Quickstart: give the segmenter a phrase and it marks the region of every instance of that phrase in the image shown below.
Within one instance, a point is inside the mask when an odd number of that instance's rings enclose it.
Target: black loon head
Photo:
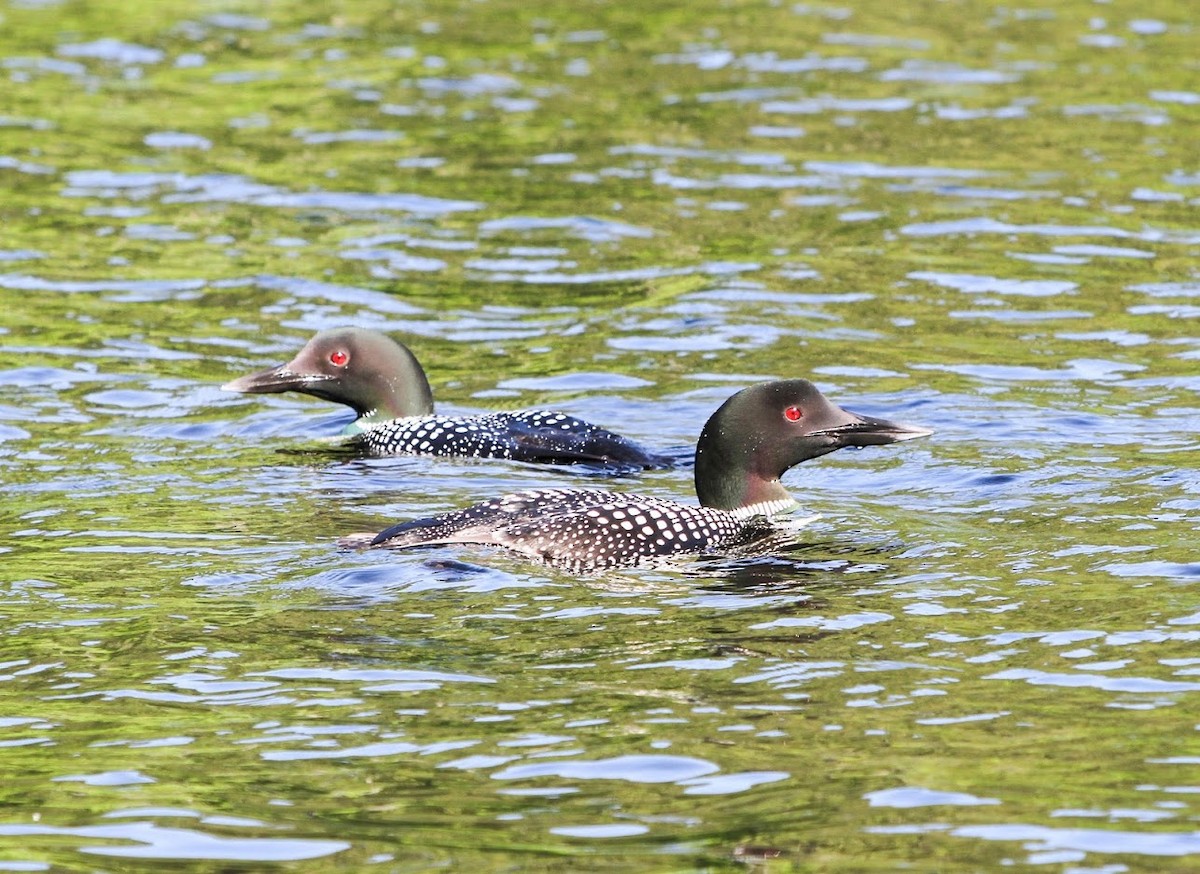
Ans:
[[[695,470],[696,491],[702,506],[730,510],[792,501],[779,479],[788,469],[804,461],[821,456],[841,448],[881,445],[929,435],[931,430],[855,414],[833,404],[810,382],[800,378],[759,384],[740,391],[728,399],[708,420],[697,443]]]
[[[432,392],[424,372],[414,356],[406,347],[377,331],[355,328],[343,328],[318,332],[288,364],[234,379],[221,387],[225,390],[248,393],[276,393],[296,391],[352,407],[361,419],[365,417],[387,419],[431,414],[433,410]]]

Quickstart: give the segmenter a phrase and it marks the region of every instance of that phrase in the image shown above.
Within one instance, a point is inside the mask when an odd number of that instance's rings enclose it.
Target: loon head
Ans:
[[[224,390],[247,393],[277,393],[295,391],[352,407],[360,418],[383,419],[431,414],[433,410],[432,392],[423,370],[409,349],[380,332],[357,328],[342,328],[316,333],[290,362],[233,380],[222,386]]]
[[[708,419],[697,444],[695,470],[696,491],[702,505],[731,511],[760,506],[784,507],[793,501],[779,480],[788,469],[804,461],[844,448],[882,445],[927,436],[932,430],[852,413],[829,401],[810,381],[800,379],[761,383],[734,394]]]

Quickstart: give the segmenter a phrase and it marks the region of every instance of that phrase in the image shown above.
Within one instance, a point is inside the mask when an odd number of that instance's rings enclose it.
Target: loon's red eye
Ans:
[[[329,361],[334,365],[340,367],[346,365],[350,358],[349,354],[343,350],[334,350],[329,356]]]
[[[803,411],[797,406],[793,405],[784,410],[784,416],[788,421],[795,422],[800,420],[803,416]]]

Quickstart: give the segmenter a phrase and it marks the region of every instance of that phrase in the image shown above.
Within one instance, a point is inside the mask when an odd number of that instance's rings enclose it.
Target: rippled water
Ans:
[[[1200,513],[1200,222],[1195,11],[1185,2],[1126,4],[701,4],[653,9],[532,3],[322,4],[63,3],[20,0],[0,6],[0,213],[0,521],[0,759],[5,771],[0,870],[97,870],[290,866],[299,869],[939,870],[1192,871],[1199,865]],[[825,457],[785,480],[818,521],[759,556],[708,558],[581,579],[482,548],[340,554],[336,537],[534,484],[610,485],[577,470],[422,459],[352,459],[325,444],[352,415],[307,398],[225,395],[223,381],[289,357],[315,330],[345,323],[389,330],[418,352],[444,412],[549,405],[614,427],[651,446],[687,452],[708,414],[733,391],[763,377],[808,376],[845,406],[936,428],[928,441]],[[690,498],[689,471],[623,477],[614,487]]]

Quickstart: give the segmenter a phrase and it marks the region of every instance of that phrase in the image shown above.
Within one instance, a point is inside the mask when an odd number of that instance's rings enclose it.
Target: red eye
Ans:
[[[784,417],[791,422],[799,421],[803,416],[803,411],[797,406],[790,406],[784,410]]]
[[[340,367],[348,363],[350,356],[345,350],[334,350],[329,356],[329,361],[334,365]]]

